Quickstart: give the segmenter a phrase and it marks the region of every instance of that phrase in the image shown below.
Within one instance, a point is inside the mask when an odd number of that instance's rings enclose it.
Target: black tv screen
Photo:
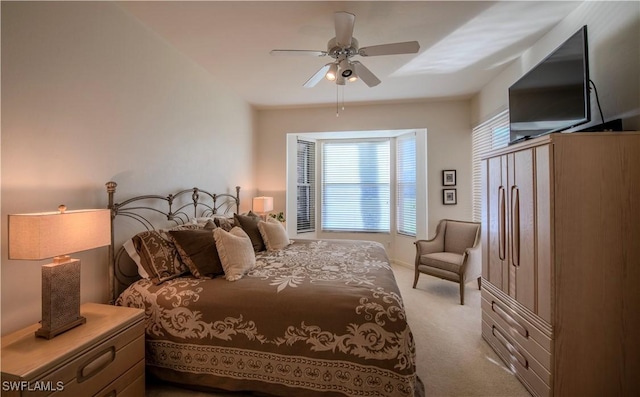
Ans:
[[[584,26],[509,88],[510,142],[512,143],[548,133],[562,131],[590,121],[591,116],[590,111],[587,28]]]

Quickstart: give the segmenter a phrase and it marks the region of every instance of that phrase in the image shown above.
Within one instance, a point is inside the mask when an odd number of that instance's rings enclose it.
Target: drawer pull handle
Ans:
[[[103,350],[94,356],[86,363],[79,368],[77,379],[78,379],[78,384],[90,378],[99,372],[113,362],[115,358],[115,346],[112,346],[104,350]]]
[[[519,352],[517,348],[510,343],[494,325],[492,328],[492,333],[496,338],[509,352],[512,356],[514,358],[526,369],[528,369],[528,360]]]
[[[527,329],[523,326],[503,309],[494,301],[492,301],[492,310],[510,326],[514,329],[525,338],[528,338],[529,334]]]

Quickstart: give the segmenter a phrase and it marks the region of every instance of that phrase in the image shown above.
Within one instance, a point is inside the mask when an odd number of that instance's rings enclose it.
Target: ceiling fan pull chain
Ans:
[[[336,84],[336,117],[339,117],[339,88],[340,86]]]

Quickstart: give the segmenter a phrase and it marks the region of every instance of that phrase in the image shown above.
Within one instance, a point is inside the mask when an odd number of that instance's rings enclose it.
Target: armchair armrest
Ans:
[[[416,246],[418,256],[425,254],[437,252],[442,252],[443,248],[442,241],[436,238],[428,240],[418,240],[414,242]]]
[[[416,261],[422,255],[437,252],[444,252],[444,226],[446,223],[444,220],[439,222],[436,228],[435,236],[431,239],[427,240],[418,240],[413,243],[416,245]]]
[[[464,253],[465,257],[466,257],[464,261],[466,262],[463,266],[463,272],[465,275],[465,279],[469,280],[480,277],[482,272],[482,245],[478,243],[474,247],[466,249]]]

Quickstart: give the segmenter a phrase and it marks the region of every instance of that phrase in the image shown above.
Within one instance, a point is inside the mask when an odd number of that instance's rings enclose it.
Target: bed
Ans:
[[[186,239],[197,235],[212,241],[221,259],[227,260],[227,254],[244,251],[217,238],[224,235],[236,242],[250,234],[250,227],[245,234],[229,224],[230,212],[241,225],[239,187],[234,194],[212,194],[196,188],[165,196],[143,195],[115,203],[115,183],[109,182],[107,187],[112,218],[113,243],[110,250],[114,304],[145,309],[146,318],[146,372],[163,380],[191,387],[250,392],[280,396],[421,396],[425,391],[416,375],[414,342],[397,285],[384,247],[376,242],[340,240],[294,240],[274,249],[273,238],[263,232],[266,249],[252,252],[253,265],[243,270],[239,279],[228,281],[233,269],[212,277],[213,271],[204,276],[202,268],[159,278],[150,273],[141,278],[130,254],[115,241],[119,218],[126,218],[142,225],[144,229],[135,236],[163,231],[176,246],[175,263],[182,266],[197,256],[183,258]],[[139,213],[149,211],[155,220]],[[269,222],[257,221],[263,228]],[[178,203],[187,196],[187,204]],[[235,232],[242,237],[230,237]]]

